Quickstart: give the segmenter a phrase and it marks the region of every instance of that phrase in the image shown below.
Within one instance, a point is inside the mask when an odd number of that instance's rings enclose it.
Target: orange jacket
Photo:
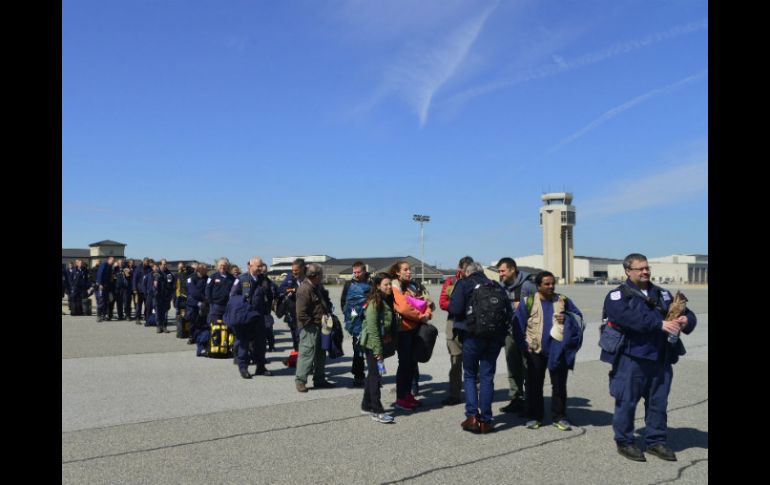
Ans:
[[[427,315],[429,319],[433,316],[429,306],[426,310],[426,314],[422,314],[412,306],[408,302],[405,295],[398,289],[394,286],[393,290],[394,300],[394,309],[402,317],[401,324],[399,331],[409,331],[416,328],[421,324],[420,320],[421,316]]]

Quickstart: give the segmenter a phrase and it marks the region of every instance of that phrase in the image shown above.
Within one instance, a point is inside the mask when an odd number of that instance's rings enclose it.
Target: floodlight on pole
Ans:
[[[430,221],[430,216],[426,215],[415,214],[413,216],[413,220],[420,223],[420,232],[421,260],[421,284],[424,284],[424,239],[423,224]]]

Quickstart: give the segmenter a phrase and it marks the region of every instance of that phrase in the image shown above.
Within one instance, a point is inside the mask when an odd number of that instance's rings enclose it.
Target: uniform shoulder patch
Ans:
[[[671,300],[671,296],[669,292],[666,290],[664,290],[660,293],[662,293],[662,296],[665,301]]]
[[[187,278],[187,283],[191,283],[191,277],[189,278]]]
[[[614,301],[622,299],[621,298],[621,291],[617,290],[612,292],[611,291],[610,296],[611,300],[615,300]]]
[[[209,284],[212,280],[210,277],[207,279],[207,284]]]

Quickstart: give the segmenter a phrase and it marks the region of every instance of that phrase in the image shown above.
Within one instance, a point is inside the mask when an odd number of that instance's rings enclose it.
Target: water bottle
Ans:
[[[382,360],[378,360],[377,363],[377,368],[380,375],[382,375],[386,374],[386,370],[384,365],[384,361]]]
[[[679,336],[678,333],[669,333],[667,339],[670,344],[676,344],[678,340]]]

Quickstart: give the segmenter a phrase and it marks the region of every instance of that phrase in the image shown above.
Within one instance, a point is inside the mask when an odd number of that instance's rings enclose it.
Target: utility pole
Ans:
[[[420,223],[420,232],[421,260],[421,284],[425,285],[424,284],[424,235],[423,228],[424,222],[430,222],[430,216],[426,215],[413,214],[413,220]]]

